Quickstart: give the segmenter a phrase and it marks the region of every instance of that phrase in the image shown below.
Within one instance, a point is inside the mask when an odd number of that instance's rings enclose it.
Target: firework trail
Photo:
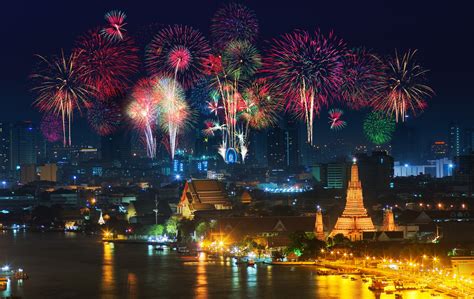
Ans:
[[[261,66],[261,57],[255,47],[246,41],[231,41],[221,55],[209,55],[205,62],[206,69],[205,70],[206,74],[214,77],[214,91],[210,94],[211,99],[208,103],[209,111],[216,116],[220,125],[223,129],[221,133],[222,139],[221,146],[226,146],[235,149],[242,157],[244,162],[247,150],[247,139],[249,127],[255,125],[259,122],[263,125],[263,119],[259,120],[265,110],[264,106],[271,101],[258,101],[262,106],[255,106],[254,102],[259,100],[258,95],[263,90],[251,90],[259,87],[255,84],[246,89],[245,87]],[[271,122],[271,116],[268,121]],[[246,94],[245,98],[242,93]]]
[[[170,78],[160,78],[156,83],[154,88],[156,94],[159,99],[159,119],[162,130],[168,133],[170,154],[172,159],[174,159],[175,153],[177,146],[177,138],[180,132],[190,124],[191,115],[189,107],[185,99],[185,94],[184,90],[178,82]]]
[[[107,26],[101,30],[101,34],[105,37],[112,40],[124,40],[124,33],[127,31],[124,29],[126,16],[124,12],[117,10],[113,10],[107,13],[106,13],[104,17],[107,22]]]
[[[347,124],[346,122],[341,119],[341,118],[344,113],[341,109],[332,109],[328,111],[329,117],[330,130],[340,130],[344,128]]]
[[[343,80],[343,59],[346,54],[345,43],[330,33],[327,37],[317,30],[314,34],[303,31],[295,31],[274,40],[263,63],[263,72],[267,74],[273,85],[287,100],[287,109],[296,113],[304,118],[307,126],[307,139],[309,143],[313,144],[313,127],[314,115],[319,113],[321,108],[328,105],[329,101],[336,95]]]
[[[102,101],[98,100],[93,103],[87,110],[87,119],[89,124],[94,130],[98,134],[102,136],[110,135],[117,129],[120,124],[122,117],[121,111],[119,106],[113,101]]]
[[[373,111],[368,114],[363,123],[363,127],[364,133],[369,141],[377,145],[381,145],[390,141],[396,125],[394,118],[391,116],[387,116],[384,112],[380,111]]]
[[[147,156],[150,158],[156,158],[156,137],[154,136],[154,132],[158,116],[158,107],[160,99],[156,94],[155,89],[156,79],[140,79],[135,86],[132,92],[131,99],[127,109],[127,114],[131,121],[134,127],[138,129],[141,133],[147,150]]]
[[[58,141],[61,139],[62,131],[62,123],[61,118],[54,114],[50,113],[45,113],[42,118],[40,125],[40,129],[42,133],[42,134],[47,141],[53,143]]]
[[[75,109],[81,110],[81,107],[88,107],[90,104],[90,98],[94,96],[94,87],[87,84],[84,79],[85,74],[83,69],[77,63],[80,57],[80,53],[75,52],[67,57],[62,51],[60,56],[49,59],[39,56],[40,62],[38,68],[31,76],[35,86],[31,89],[37,93],[37,97],[34,104],[41,111],[61,116],[63,136],[63,146],[71,145],[72,141],[71,132],[71,125],[73,117],[73,113]]]
[[[230,3],[221,7],[215,14],[212,20],[210,31],[215,47],[219,49],[223,49],[230,43],[234,41],[242,41],[255,42],[257,38],[259,30],[258,20],[254,12],[243,5],[235,3]]]
[[[385,112],[386,114],[394,116],[396,122],[404,121],[408,111],[416,115],[418,111],[423,111],[427,106],[426,99],[432,96],[434,93],[433,89],[426,84],[426,76],[427,70],[423,69],[416,61],[414,57],[417,50],[407,52],[401,56],[396,51],[394,56],[386,61],[386,71],[384,80],[381,86],[378,90],[378,95],[373,102],[373,107],[377,110]]]
[[[94,87],[99,98],[104,100],[121,94],[130,86],[131,78],[138,71],[139,63],[138,49],[131,38],[126,37],[118,41],[110,40],[101,35],[98,29],[89,31],[78,38],[74,51],[80,54],[78,62],[84,74],[81,78],[83,79],[85,84],[89,85]]]

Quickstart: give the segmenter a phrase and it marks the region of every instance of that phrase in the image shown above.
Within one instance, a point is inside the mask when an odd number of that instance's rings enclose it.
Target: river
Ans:
[[[230,259],[213,262],[185,262],[176,253],[168,251],[161,252],[154,250],[152,246],[128,244],[104,244],[98,238],[74,233],[51,233],[3,232],[0,236],[0,262],[25,269],[31,278],[24,281],[10,281],[6,291],[0,291],[0,297],[17,296],[24,298],[196,298],[375,298],[375,296],[360,279],[354,281],[337,276],[317,276],[312,266],[282,266],[260,265],[254,267],[236,266]],[[443,298],[431,297],[429,292],[425,293],[411,291],[403,293],[403,298]],[[380,298],[394,298],[394,295],[381,294]]]

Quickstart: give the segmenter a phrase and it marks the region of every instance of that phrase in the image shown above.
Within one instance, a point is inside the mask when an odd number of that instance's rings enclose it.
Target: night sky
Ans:
[[[254,1],[242,2],[255,11],[260,21],[260,49],[265,48],[266,40],[294,29],[312,30],[318,27],[324,32],[332,30],[351,46],[365,46],[382,55],[392,54],[395,50],[419,49],[418,59],[425,68],[430,69],[429,80],[436,93],[429,103],[429,108],[413,122],[427,138],[445,138],[449,121],[456,121],[465,126],[474,126],[473,108],[474,63],[472,57],[474,50],[474,19],[472,15],[473,8],[468,1],[415,1],[371,1],[302,1],[293,0],[279,3],[275,1]],[[3,1],[1,7],[0,30],[1,34],[0,77],[0,99],[3,105],[0,114],[0,120],[39,119],[39,114],[32,107],[33,96],[29,89],[28,77],[34,64],[34,54],[47,55],[57,53],[63,48],[69,50],[77,36],[91,28],[104,24],[103,16],[108,10],[119,9],[127,13],[128,30],[133,34],[148,23],[185,24],[198,28],[207,36],[211,17],[223,1],[88,1]],[[361,136],[361,121],[363,112],[348,112],[349,128],[339,136]],[[327,117],[325,112],[317,123],[324,140],[328,135]]]

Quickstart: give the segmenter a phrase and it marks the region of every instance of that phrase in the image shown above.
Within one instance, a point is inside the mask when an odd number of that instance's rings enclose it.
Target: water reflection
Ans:
[[[138,293],[138,288],[137,277],[135,273],[128,273],[127,281],[128,291],[129,298],[139,298]]]
[[[207,273],[206,258],[206,254],[202,252],[200,252],[198,262],[197,270],[196,274],[196,278],[195,297],[198,298],[207,298],[208,296],[208,284]]]
[[[107,298],[108,295],[113,296],[115,293],[115,285],[114,252],[114,243],[103,243],[103,249],[102,270],[101,290],[104,295],[107,295],[103,298]]]

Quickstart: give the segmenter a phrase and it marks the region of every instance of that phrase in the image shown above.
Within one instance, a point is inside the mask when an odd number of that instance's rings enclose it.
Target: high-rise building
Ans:
[[[463,141],[463,151],[462,149],[463,154],[468,154],[474,151],[474,129],[470,128],[464,130]]]
[[[6,175],[10,170],[10,123],[6,122],[0,122],[0,175]]]
[[[445,141],[439,140],[437,141],[435,141],[431,146],[431,158],[438,159],[448,157],[449,147],[449,146]]]
[[[333,163],[328,163],[327,165],[326,172],[327,186],[325,186],[329,189],[342,189],[345,187],[347,179],[347,166],[345,162],[337,162]]]
[[[299,160],[300,152],[298,144],[298,124],[292,121],[288,121],[287,123],[278,125],[280,126],[269,129],[267,135],[267,156],[268,166],[273,169],[295,168],[295,167],[299,166]]]
[[[280,127],[275,127],[268,130],[267,139],[267,153],[268,167],[272,169],[282,169],[286,168],[287,164],[286,155],[286,135],[284,130]]]
[[[123,128],[112,134],[101,138],[101,159],[104,161],[128,161],[131,157],[131,134]]]
[[[294,121],[288,121],[287,126],[285,133],[285,150],[286,166],[290,168],[294,168],[299,166],[299,160],[300,154],[299,147],[298,124]]]
[[[412,164],[421,162],[421,158],[422,151],[419,146],[420,140],[417,131],[415,127],[409,126],[406,122],[398,125],[395,133],[392,140],[392,154],[395,159],[400,162],[405,163]]]
[[[37,164],[37,146],[40,135],[36,126],[32,122],[27,121],[23,121],[15,123],[11,126],[10,137],[10,170],[16,170],[20,169],[21,165],[33,164]]]
[[[454,178],[457,183],[465,185],[470,192],[474,192],[474,154],[470,154],[466,155],[455,156],[455,163]]]
[[[452,158],[458,156],[461,154],[461,145],[462,147],[461,139],[461,129],[459,125],[455,123],[450,123],[449,128],[449,138],[450,158]]]
[[[359,175],[362,183],[365,199],[374,200],[384,192],[389,191],[391,180],[392,182],[394,171],[394,159],[384,151],[374,151],[370,156],[366,154],[356,154],[357,161],[359,168]]]

